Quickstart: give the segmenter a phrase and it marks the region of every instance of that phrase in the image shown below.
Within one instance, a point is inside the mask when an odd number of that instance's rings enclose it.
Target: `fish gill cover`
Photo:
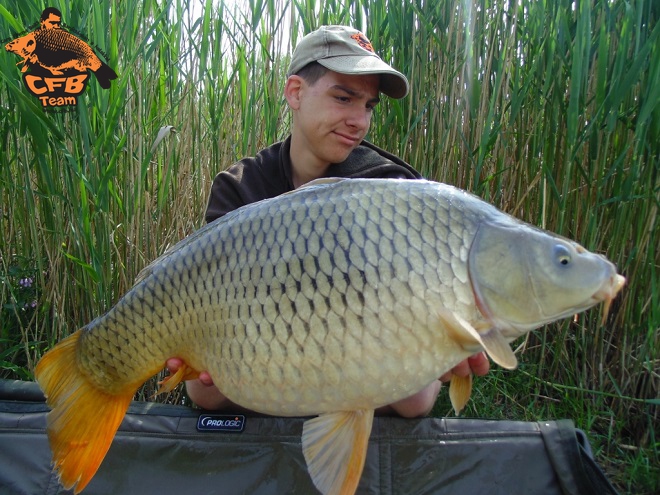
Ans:
[[[99,58],[87,42],[63,28],[61,11],[49,6],[42,12],[39,25],[36,29],[14,39],[5,45],[6,50],[22,58],[16,66],[22,66],[23,82],[30,93],[38,98],[44,110],[55,111],[67,111],[76,109],[78,96],[83,93],[87,85],[90,69],[103,89],[109,89],[112,80],[117,78],[115,71]]]

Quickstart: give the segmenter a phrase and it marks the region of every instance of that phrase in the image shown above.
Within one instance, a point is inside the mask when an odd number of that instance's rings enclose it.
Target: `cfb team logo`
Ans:
[[[23,80],[28,91],[38,98],[45,110],[72,110],[76,108],[78,96],[84,92],[89,78],[89,71],[93,72],[101,87],[107,90],[110,86],[110,81],[117,78],[115,71],[102,61],[87,43],[63,28],[60,11],[49,6],[42,13],[39,27],[32,31],[11,41],[4,46],[6,50],[23,58],[15,65],[22,66]]]

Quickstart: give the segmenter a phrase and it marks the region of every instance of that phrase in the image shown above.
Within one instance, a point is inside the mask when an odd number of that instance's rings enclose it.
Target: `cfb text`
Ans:
[[[85,83],[88,78],[88,74],[80,74],[69,77],[43,77],[30,74],[26,74],[24,78],[28,88],[34,95],[39,96],[48,93],[62,93],[76,96],[83,92],[85,88]]]

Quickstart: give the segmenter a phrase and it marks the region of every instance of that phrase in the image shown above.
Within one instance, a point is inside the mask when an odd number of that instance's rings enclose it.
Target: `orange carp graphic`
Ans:
[[[44,108],[69,106],[74,107],[77,103],[77,97],[85,90],[89,75],[88,71],[93,72],[101,88],[108,89],[112,80],[117,78],[116,72],[100,59],[86,42],[67,31],[61,28],[61,14],[57,9],[50,7],[43,11],[39,28],[23,36],[18,37],[5,45],[6,50],[23,58],[15,65],[22,66],[23,79],[27,89],[40,100]]]

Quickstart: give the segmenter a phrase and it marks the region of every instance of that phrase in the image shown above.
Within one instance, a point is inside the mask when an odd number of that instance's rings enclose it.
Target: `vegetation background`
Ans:
[[[0,50],[0,377],[30,379],[35,362],[52,344],[110,308],[131,285],[140,269],[176,242],[201,226],[212,177],[238,159],[287,136],[289,120],[281,94],[291,48],[303,34],[325,23],[351,24],[365,31],[380,55],[411,78],[412,94],[400,101],[384,101],[374,119],[369,139],[409,161],[427,177],[467,189],[524,220],[579,241],[590,250],[607,254],[629,281],[603,326],[598,309],[540,330],[519,343],[520,368],[513,372],[497,369],[478,381],[466,415],[527,420],[570,418],[588,434],[599,462],[623,494],[660,492],[658,420],[660,377],[660,238],[656,222],[660,198],[660,3],[655,0],[327,0],[168,1],[8,0],[0,4],[0,38],[4,43],[33,28],[45,6],[56,6],[63,14],[63,22],[85,37],[120,75],[106,91],[92,79],[75,112],[64,114],[44,113],[38,100],[23,88],[17,55]],[[433,414],[450,414],[447,396],[442,393]],[[154,146],[160,128],[169,124],[177,130]],[[181,402],[181,393],[166,400]]]

